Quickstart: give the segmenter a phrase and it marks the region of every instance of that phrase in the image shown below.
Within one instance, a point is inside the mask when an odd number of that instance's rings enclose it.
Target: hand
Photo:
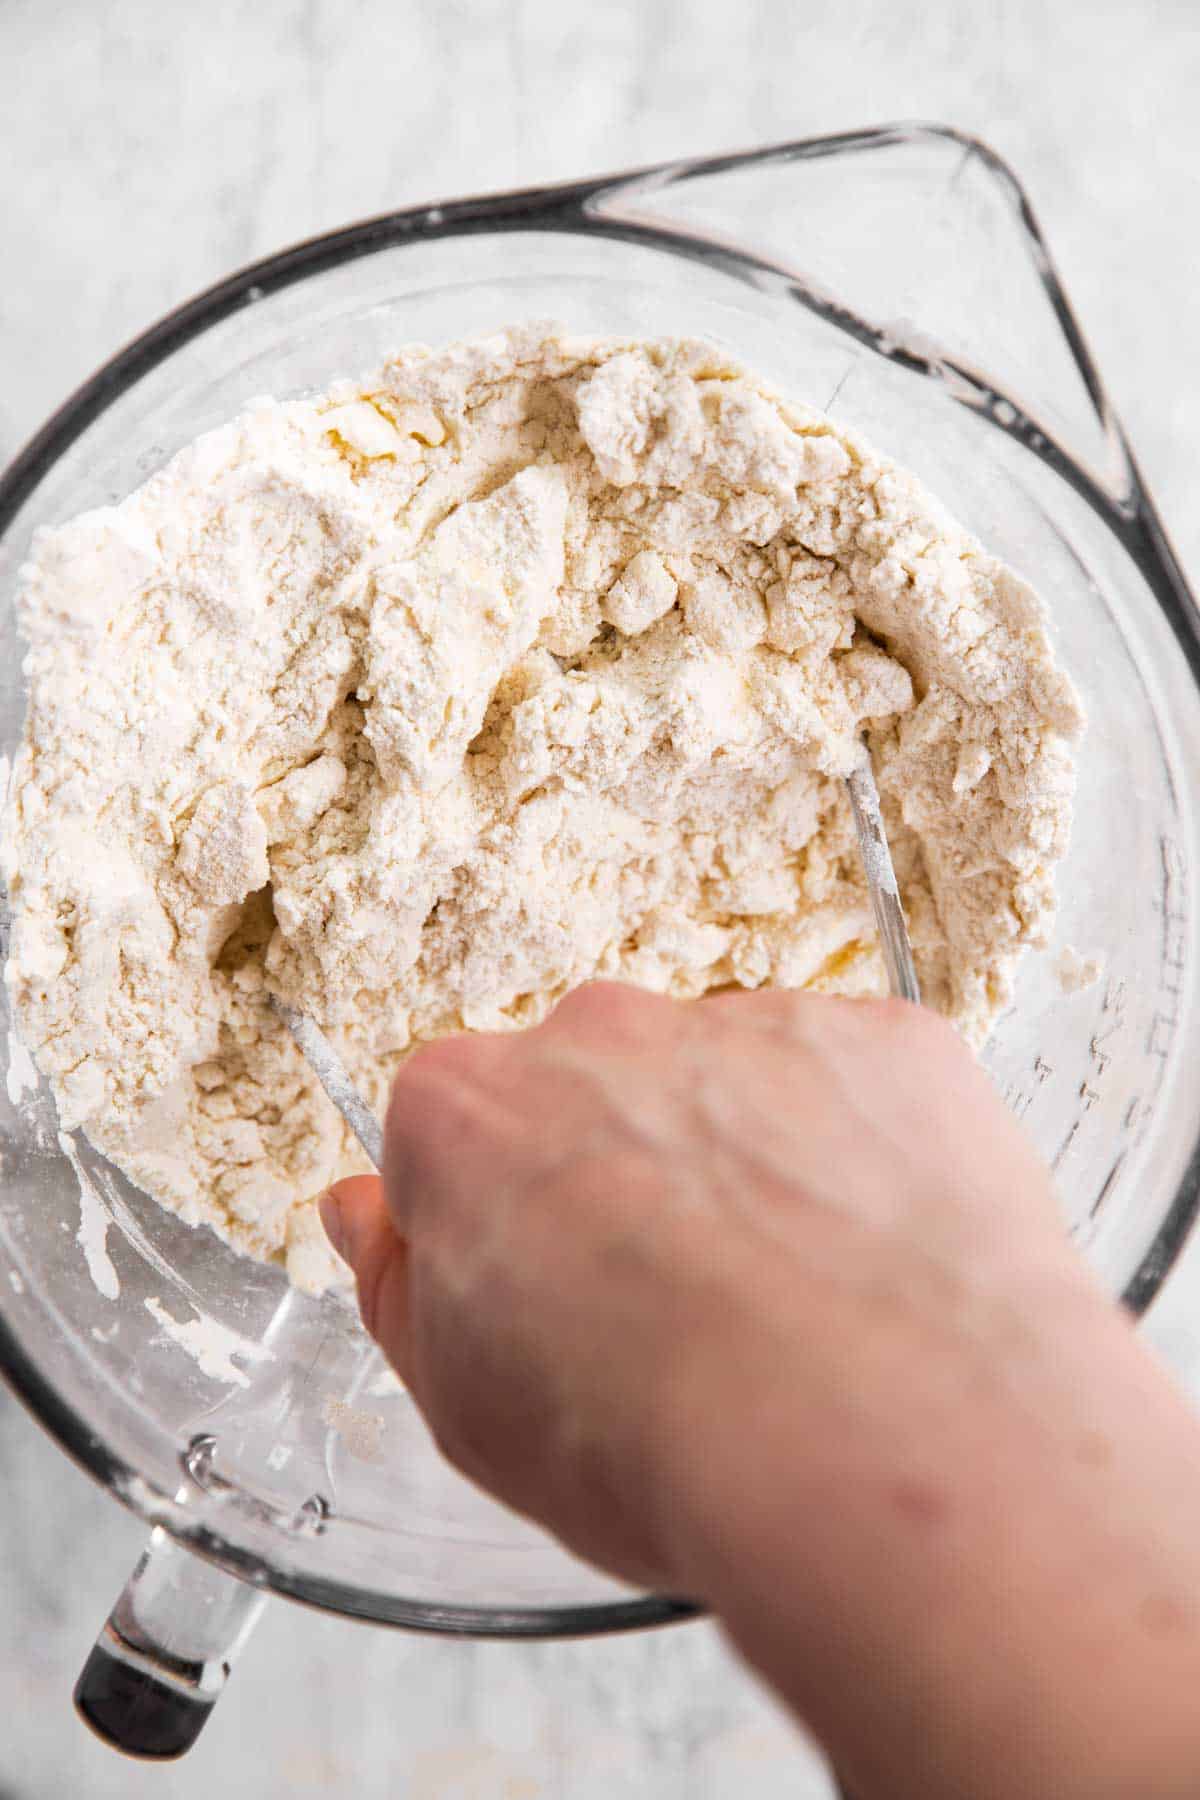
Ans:
[[[547,1525],[578,1553],[632,1580],[705,1600],[827,1745],[863,1796],[1181,1796],[1200,1791],[1200,1731],[1190,1722],[1200,1665],[1200,1437],[1188,1412],[1065,1242],[1044,1171],[953,1031],[920,1009],[782,993],[726,994],[683,1006],[626,988],[595,986],[570,996],[542,1028],[517,1036],[452,1038],[420,1050],[396,1081],[387,1126],[386,1201],[373,1178],[341,1183],[323,1209],[332,1237],[355,1269],[364,1321],[406,1380],[447,1456],[477,1482]]]

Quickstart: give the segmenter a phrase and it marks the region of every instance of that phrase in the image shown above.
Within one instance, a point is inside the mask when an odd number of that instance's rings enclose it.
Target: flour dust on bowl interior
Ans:
[[[578,332],[711,336],[780,389],[826,409],[910,468],[991,551],[1030,579],[1051,605],[1057,654],[1079,687],[1088,720],[1054,945],[1026,960],[985,1059],[1056,1175],[1073,1228],[1109,1286],[1143,1305],[1163,1276],[1193,1209],[1199,1097],[1183,1077],[1199,1056],[1194,819],[1200,816],[1200,716],[1190,598],[1134,474],[1095,427],[1096,407],[1004,171],[950,133],[877,133],[638,179],[383,220],[279,258],[225,285],[134,346],[53,421],[0,488],[1,572],[10,653],[0,670],[3,753],[13,755],[25,708],[11,602],[34,529],[126,495],[179,448],[261,395],[314,392],[409,341],[446,342],[517,318],[563,318]],[[676,1617],[672,1603],[629,1593],[588,1570],[452,1476],[339,1299],[290,1291],[282,1275],[167,1217],[78,1137],[64,1148],[52,1102],[10,1045],[0,1201],[0,1350],[8,1378],[69,1451],[156,1528],[146,1563],[115,1609],[106,1644],[124,1663],[205,1710],[254,1610],[243,1598],[218,1602],[222,1570],[335,1611],[420,1628],[523,1634],[600,1630]],[[1066,945],[1104,965],[1093,986],[1065,992],[1056,964]],[[224,1645],[196,1625],[203,1616],[223,1619]],[[172,1553],[176,1540],[211,1560]],[[865,263],[859,244],[887,248]]]

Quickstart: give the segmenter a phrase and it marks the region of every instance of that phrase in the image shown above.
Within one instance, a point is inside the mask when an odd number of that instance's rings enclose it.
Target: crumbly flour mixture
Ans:
[[[261,403],[183,451],[128,499],[41,535],[22,584],[31,696],[7,831],[6,870],[15,916],[8,976],[21,1033],[54,1085],[65,1130],[78,1127],[162,1203],[317,1288],[334,1274],[313,1201],[361,1156],[263,999],[272,990],[316,1015],[376,1104],[411,1047],[447,1031],[504,1031],[537,1022],[569,987],[599,975],[686,997],[729,984],[882,992],[883,974],[842,780],[864,730],[874,759],[925,996],[980,1044],[1005,1001],[1022,947],[1045,942],[1069,822],[1080,706],[1051,652],[1034,592],[960,529],[914,479],[815,410],[783,399],[706,342],[589,340],[531,326],[443,350],[404,349],[372,377],[307,401]]]

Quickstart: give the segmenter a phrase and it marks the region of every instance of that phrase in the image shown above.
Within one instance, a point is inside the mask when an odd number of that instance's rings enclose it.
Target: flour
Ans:
[[[193,1359],[202,1373],[211,1380],[244,1388],[250,1385],[249,1377],[234,1359],[251,1364],[273,1360],[273,1353],[257,1341],[245,1337],[202,1312],[194,1320],[178,1321],[156,1297],[147,1297],[142,1304],[158,1323],[166,1337]]]
[[[94,1286],[103,1297],[111,1301],[119,1299],[121,1289],[118,1275],[107,1249],[107,1236],[111,1219],[102,1199],[96,1191],[83,1167],[72,1139],[61,1130],[58,1134],[59,1148],[69,1160],[78,1185],[80,1209],[80,1221],[75,1240],[83,1251],[90,1278]]]
[[[575,984],[606,976],[682,997],[733,983],[878,993],[885,984],[843,781],[867,735],[924,993],[978,1045],[1007,1001],[1023,947],[1046,942],[1070,814],[1080,707],[1049,649],[1036,596],[952,522],[916,481],[815,410],[785,402],[707,343],[586,341],[531,326],[437,352],[406,348],[364,383],[343,382],[315,401],[262,402],[185,450],[127,500],[40,535],[22,587],[31,689],[5,858],[15,917],[8,977],[21,1036],[54,1086],[64,1131],[78,1127],[164,1204],[317,1289],[340,1273],[315,1217],[315,1196],[363,1158],[265,1001],[271,992],[313,1014],[377,1109],[400,1062],[419,1042],[461,1028],[503,1032],[537,1022]]]
[[[20,1105],[27,1094],[36,1091],[38,1084],[37,1071],[27,1050],[18,1037],[10,1030],[7,1035],[8,1053],[8,1065],[6,1075],[6,1089],[10,1103],[15,1107]]]

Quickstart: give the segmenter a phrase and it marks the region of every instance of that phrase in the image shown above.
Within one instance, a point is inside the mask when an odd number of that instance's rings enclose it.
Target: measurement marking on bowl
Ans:
[[[1114,1013],[1115,1017],[1105,1030],[1096,1034],[1098,1040],[1102,1041],[1119,1030],[1123,1022],[1126,1003],[1126,985],[1123,979],[1108,983],[1102,1003],[1102,1014]]]
[[[1172,929],[1178,928],[1181,934],[1188,917],[1185,864],[1178,846],[1170,837],[1163,835],[1160,839],[1162,863],[1162,894],[1159,905],[1164,917],[1164,962],[1183,968],[1185,959],[1181,937],[1173,941],[1171,937]],[[1170,949],[1178,950],[1177,958],[1169,954]]]
[[[1006,1086],[1003,1095],[1004,1102],[1017,1119],[1023,1118],[1028,1111],[1034,1097],[1032,1093],[1022,1088],[1019,1083],[1011,1083]]]
[[[1070,1127],[1066,1137],[1051,1162],[1051,1171],[1057,1172],[1069,1153],[1081,1128],[1081,1122],[1077,1119]]]
[[[1159,1061],[1158,1082],[1162,1081],[1180,1019],[1180,1007],[1187,964],[1187,930],[1190,916],[1186,880],[1186,866],[1178,843],[1164,833],[1160,838],[1161,872],[1160,894],[1154,905],[1162,916],[1162,946],[1160,956],[1159,993],[1166,998],[1166,1003],[1157,1005],[1148,1033],[1147,1052]]]
[[[1125,1160],[1127,1152],[1122,1150],[1113,1163],[1098,1193],[1089,1210],[1089,1218],[1095,1218],[1115,1185]]]
[[[1149,1054],[1159,1059],[1165,1066],[1178,1022],[1177,1016],[1165,1013],[1160,1009],[1155,1014],[1152,1020],[1147,1043],[1147,1050]]]

